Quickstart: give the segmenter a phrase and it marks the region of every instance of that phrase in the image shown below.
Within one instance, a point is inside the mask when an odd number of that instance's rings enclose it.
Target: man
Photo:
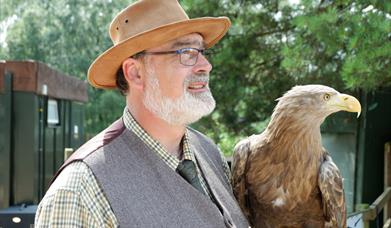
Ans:
[[[126,107],[122,118],[78,149],[65,163],[60,169],[54,181],[39,206],[36,216],[36,227],[56,226],[73,227],[248,227],[247,221],[241,212],[233,196],[229,181],[229,170],[217,147],[208,138],[187,126],[213,111],[215,103],[208,86],[209,76],[212,67],[204,55],[205,49],[211,47],[223,37],[230,25],[229,19],[225,17],[189,19],[176,0],[140,0],[126,8],[115,17],[110,27],[110,33],[114,46],[98,57],[89,69],[88,78],[92,85],[99,88],[119,88],[126,96]]]

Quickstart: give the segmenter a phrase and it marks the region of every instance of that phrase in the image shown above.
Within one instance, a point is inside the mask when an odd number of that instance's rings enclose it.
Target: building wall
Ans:
[[[0,209],[13,205],[26,204],[38,204],[48,188],[49,184],[53,175],[64,161],[64,148],[70,148],[77,149],[84,141],[84,131],[83,127],[84,115],[84,104],[67,100],[56,99],[58,107],[59,120],[59,124],[48,124],[47,119],[48,102],[48,97],[39,95],[29,92],[12,92],[12,118],[4,114],[0,111],[0,123],[10,123],[12,131],[11,137],[7,137],[6,132],[0,132],[0,142],[10,145],[11,157],[5,158],[6,153],[4,146],[0,152],[0,168],[9,169],[8,173],[2,171],[0,177],[0,201],[2,201]],[[0,107],[5,107],[2,103],[5,94],[0,94]]]

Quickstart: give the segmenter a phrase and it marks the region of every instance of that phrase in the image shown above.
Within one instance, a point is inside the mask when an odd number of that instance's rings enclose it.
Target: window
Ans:
[[[58,107],[58,105],[57,101],[52,99],[48,99],[47,120],[47,124],[52,125],[59,125],[60,123]]]

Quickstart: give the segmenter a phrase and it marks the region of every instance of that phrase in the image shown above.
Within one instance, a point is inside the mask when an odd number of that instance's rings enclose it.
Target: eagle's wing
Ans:
[[[247,218],[249,218],[250,214],[249,209],[247,205],[246,170],[247,161],[250,151],[250,142],[249,138],[247,138],[242,140],[235,146],[234,151],[231,167],[232,178],[231,182],[234,194],[238,202],[240,207]]]
[[[320,168],[318,183],[322,195],[323,209],[326,220],[330,223],[332,227],[346,228],[346,213],[345,200],[342,179],[341,175],[339,170],[326,151],[325,150],[324,161]]]

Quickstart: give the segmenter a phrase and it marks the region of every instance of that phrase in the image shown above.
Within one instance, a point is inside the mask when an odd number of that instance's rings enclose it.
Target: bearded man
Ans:
[[[216,105],[209,88],[209,74],[212,68],[205,56],[207,50],[222,38],[230,26],[230,20],[225,17],[208,17],[189,19],[176,0],[140,0],[124,9],[115,17],[110,26],[110,35],[114,45],[95,60],[89,68],[88,78],[91,85],[98,88],[118,88],[126,97],[126,107],[122,117],[105,130],[78,149],[64,164],[57,173],[50,187],[38,208],[35,221],[35,227],[220,227],[249,227],[246,220],[233,196],[229,181],[230,175],[226,162],[214,143],[204,135],[188,127],[188,125],[211,113]]]

